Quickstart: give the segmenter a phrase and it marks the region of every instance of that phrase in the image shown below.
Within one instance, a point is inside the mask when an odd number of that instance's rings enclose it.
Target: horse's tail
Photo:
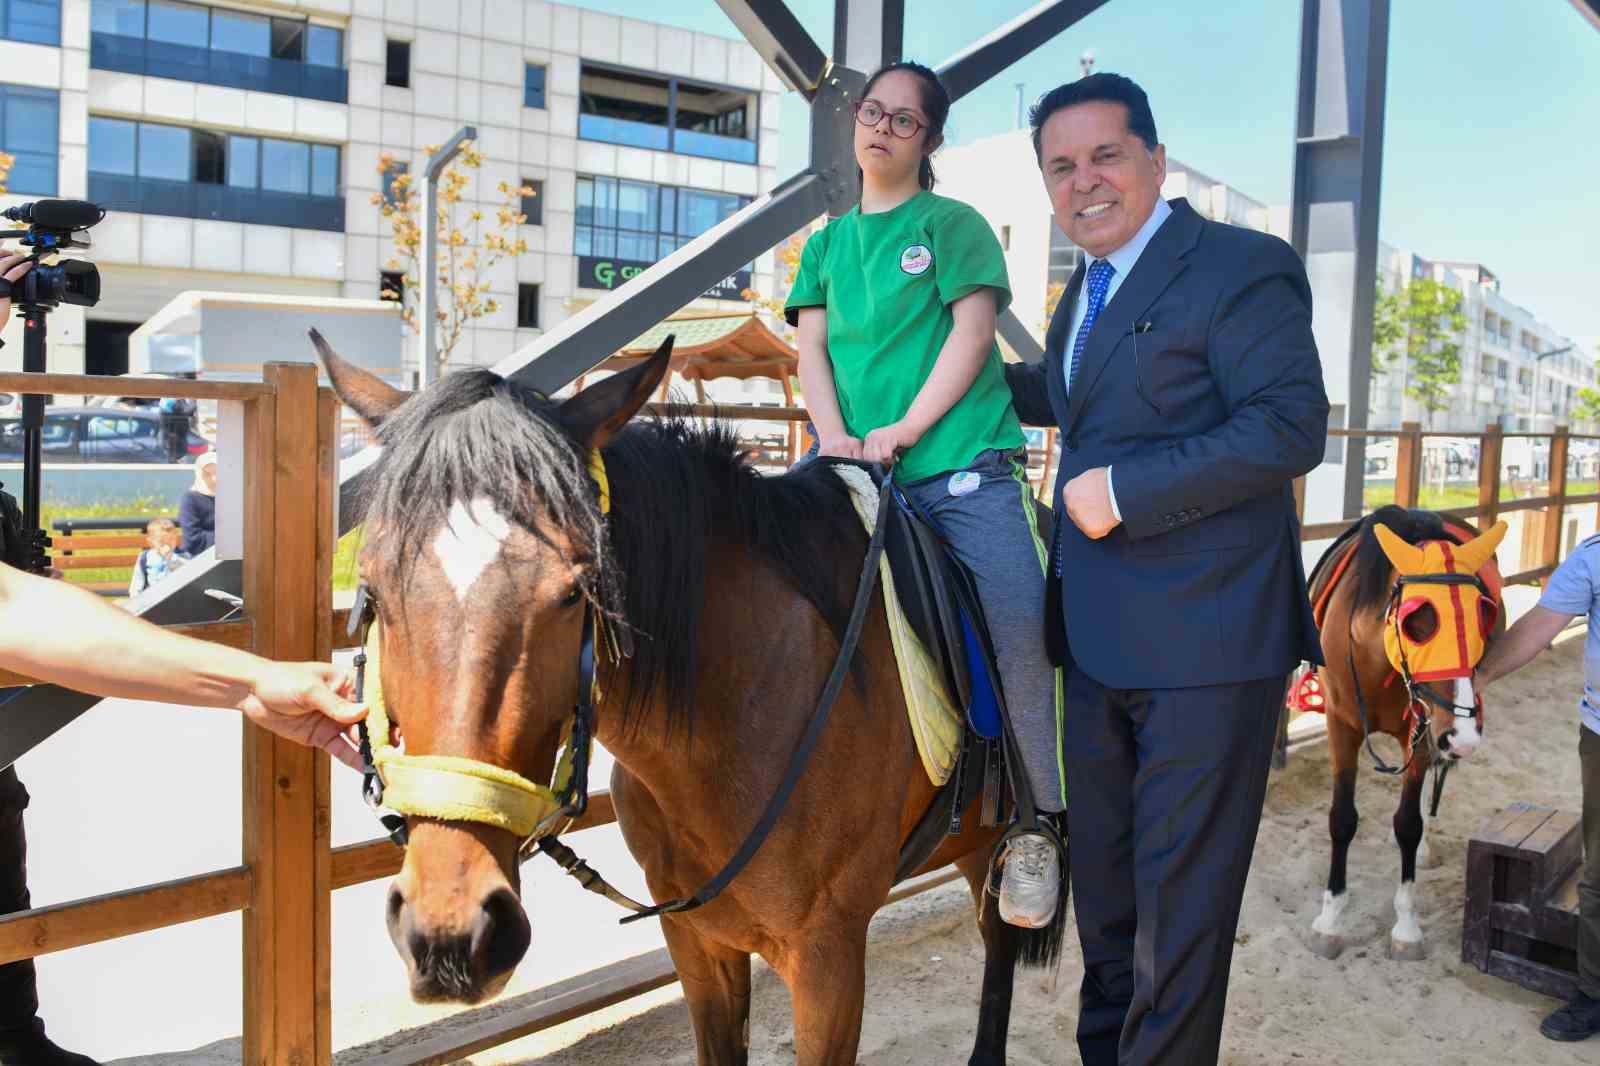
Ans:
[[[1025,966],[1053,970],[1058,966],[1065,936],[1070,886],[1070,848],[1064,838],[1059,874],[1058,903],[1053,919],[1044,927],[1029,929],[1013,926],[1001,919],[998,908],[998,892],[991,890],[984,891],[982,921],[986,926],[1003,931],[1015,940],[1017,960]],[[991,860],[987,886],[999,885],[998,850]]]

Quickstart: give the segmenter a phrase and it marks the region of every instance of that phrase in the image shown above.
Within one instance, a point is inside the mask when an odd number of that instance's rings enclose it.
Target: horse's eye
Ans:
[[[569,593],[562,601],[562,607],[572,607],[577,605],[583,598],[583,592],[581,586],[575,584]]]
[[[1439,631],[1439,619],[1437,611],[1431,603],[1419,597],[1406,601],[1401,607],[1399,613],[1399,625],[1402,632],[1412,643],[1421,644],[1428,643]]]

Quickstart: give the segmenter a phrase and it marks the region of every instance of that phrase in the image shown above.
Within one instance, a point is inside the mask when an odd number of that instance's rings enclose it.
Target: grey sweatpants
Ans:
[[[965,469],[902,485],[902,489],[935,523],[956,556],[973,574],[995,650],[1005,700],[1038,810],[1053,813],[1065,810],[1059,742],[1060,687],[1057,672],[1049,661],[1044,639],[1047,547],[1036,528],[1033,500],[1023,466],[1009,453],[989,449]]]

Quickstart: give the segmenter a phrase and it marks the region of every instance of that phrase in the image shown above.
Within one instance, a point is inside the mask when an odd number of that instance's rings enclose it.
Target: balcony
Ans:
[[[346,199],[197,182],[184,182],[89,172],[88,198],[101,203],[125,203],[129,208],[147,214],[344,232]]]
[[[338,67],[184,45],[95,31],[91,36],[90,66],[95,69],[165,78],[247,90],[254,90],[344,104],[348,102],[348,71]]]

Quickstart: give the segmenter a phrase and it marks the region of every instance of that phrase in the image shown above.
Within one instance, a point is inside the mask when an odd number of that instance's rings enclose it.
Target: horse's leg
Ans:
[[[1395,960],[1414,961],[1424,958],[1423,932],[1415,914],[1414,893],[1418,847],[1424,837],[1424,822],[1421,810],[1421,796],[1426,770],[1425,758],[1413,758],[1404,778],[1399,805],[1393,817],[1394,836],[1400,850],[1401,864],[1401,878],[1394,900],[1396,921],[1391,931],[1389,956]]]
[[[1333,771],[1332,801],[1329,814],[1331,849],[1330,871],[1321,911],[1313,924],[1310,945],[1312,952],[1324,958],[1336,958],[1342,950],[1344,919],[1349,900],[1346,881],[1348,849],[1356,834],[1359,818],[1355,803],[1355,786],[1360,740],[1358,732],[1329,709],[1327,725],[1329,747]]]
[[[977,908],[979,930],[984,941],[985,962],[976,1039],[969,1066],[1004,1066],[1015,973],[1021,942],[1021,932],[999,918],[997,898],[986,890],[990,869],[991,849],[986,846],[955,861],[967,879]]]
[[[778,969],[790,989],[792,999],[796,1066],[855,1066],[864,1008],[867,917],[854,921],[844,915],[837,915],[834,922],[819,925],[813,934],[802,933],[793,940],[794,948],[785,952]]]
[[[668,916],[660,923],[690,1011],[696,1043],[698,1066],[745,1066],[748,1060],[751,959],[748,953],[731,950],[706,941],[683,923]]]

